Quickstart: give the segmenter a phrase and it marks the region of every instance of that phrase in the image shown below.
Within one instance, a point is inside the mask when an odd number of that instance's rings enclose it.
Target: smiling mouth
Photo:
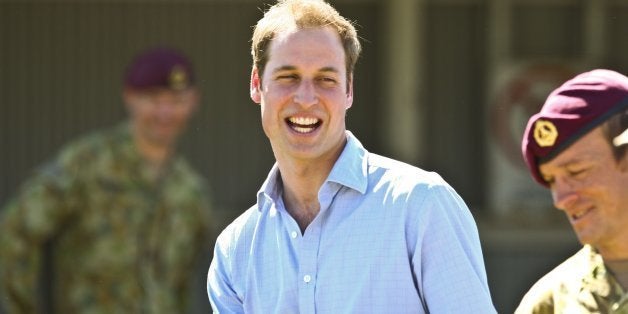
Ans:
[[[289,117],[286,121],[291,129],[299,133],[304,134],[310,133],[317,129],[322,123],[320,119],[309,117]]]
[[[587,209],[571,214],[570,213],[570,217],[572,221],[576,221],[580,219],[586,215],[593,210],[591,209],[593,208],[587,208]]]

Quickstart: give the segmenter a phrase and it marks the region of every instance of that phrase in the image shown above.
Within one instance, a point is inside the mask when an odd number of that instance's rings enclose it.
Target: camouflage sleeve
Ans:
[[[556,312],[553,300],[553,290],[549,287],[543,286],[543,279],[540,282],[536,284],[528,291],[515,311],[515,314],[552,314]]]
[[[208,241],[212,241],[214,236],[217,229],[217,223],[216,210],[214,201],[213,197],[213,193],[205,182],[201,195],[201,200],[199,203],[200,212],[199,216],[203,222],[202,225],[201,240],[202,242],[201,247],[206,247],[209,252],[212,246],[208,246]]]
[[[0,284],[4,295],[2,299],[8,313],[34,313],[38,307],[38,290],[39,274],[43,246],[57,231],[62,223],[69,214],[66,196],[70,191],[71,185],[71,179],[57,165],[49,164],[24,184],[16,197],[10,201],[1,212],[0,223]]]
[[[217,212],[216,205],[213,198],[214,192],[204,177],[197,177],[196,185],[194,189],[197,191],[194,196],[196,207],[196,213],[197,231],[195,243],[195,248],[202,248],[202,252],[196,252],[196,254],[211,253],[213,247],[211,244],[218,229],[216,216]]]
[[[553,305],[549,302],[544,301],[533,304],[529,303],[521,304],[518,307],[515,312],[515,314],[552,314],[557,313]]]
[[[205,272],[208,266],[208,261],[210,260],[211,248],[211,238],[213,235],[213,227],[214,211],[211,193],[205,181],[204,180],[200,186],[197,204],[196,230],[192,252],[192,256],[189,260],[190,264],[187,268],[187,275],[183,276],[187,280],[178,288],[178,299],[181,303],[179,308],[188,308],[191,296],[195,293],[189,290],[199,288],[193,283],[198,279],[197,274]]]

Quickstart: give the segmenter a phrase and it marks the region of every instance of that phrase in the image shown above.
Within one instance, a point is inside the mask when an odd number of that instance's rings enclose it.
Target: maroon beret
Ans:
[[[126,87],[140,90],[152,88],[168,88],[176,90],[181,90],[194,85],[194,75],[190,61],[181,53],[171,48],[157,47],[146,51],[136,56],[126,69],[124,82]]]
[[[549,186],[539,173],[538,164],[551,160],[577,140],[615,114],[628,107],[628,77],[610,70],[597,69],[592,71],[580,74],[565,83],[553,91],[548,97],[540,112],[532,116],[529,120],[522,140],[522,151],[524,159],[535,180],[545,186]]]

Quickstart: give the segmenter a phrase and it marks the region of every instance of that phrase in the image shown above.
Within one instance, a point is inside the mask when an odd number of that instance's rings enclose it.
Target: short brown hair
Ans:
[[[348,76],[352,74],[361,50],[361,46],[355,28],[351,22],[342,16],[329,4],[322,0],[279,0],[278,3],[269,8],[265,13],[262,19],[258,21],[253,32],[251,52],[253,60],[253,66],[257,68],[261,77],[268,60],[268,48],[271,42],[278,33],[295,27],[299,29],[323,27],[329,26],[336,30],[339,36],[345,52],[346,71]]]

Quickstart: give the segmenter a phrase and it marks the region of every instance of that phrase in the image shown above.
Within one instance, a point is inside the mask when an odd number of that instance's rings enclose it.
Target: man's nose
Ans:
[[[294,102],[300,105],[305,106],[310,106],[317,103],[318,99],[314,84],[311,80],[303,80],[300,84],[295,93],[294,98]]]
[[[176,105],[174,101],[166,100],[162,100],[158,101],[154,104],[158,115],[163,117],[170,116],[175,110]]]
[[[578,199],[578,195],[571,181],[560,178],[556,178],[552,186],[552,194],[554,206],[559,209],[564,210],[568,208]]]

